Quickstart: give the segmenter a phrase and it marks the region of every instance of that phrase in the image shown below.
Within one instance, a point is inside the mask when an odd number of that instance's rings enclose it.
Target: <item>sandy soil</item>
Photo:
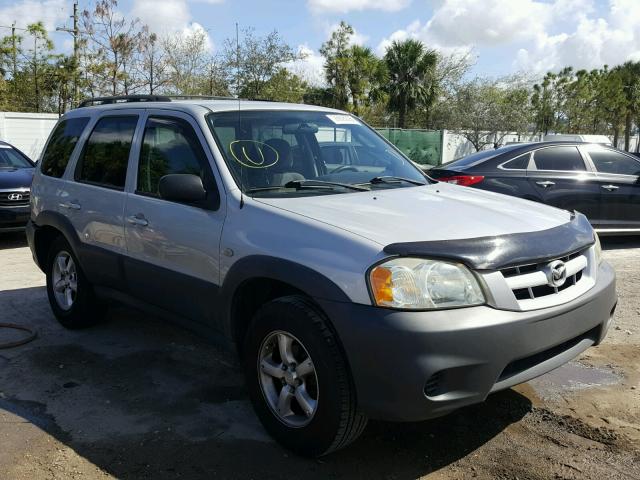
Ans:
[[[57,325],[47,304],[43,275],[33,266],[28,249],[19,235],[0,238],[0,321],[11,321],[36,328],[39,338],[26,346],[0,351],[0,478],[4,479],[207,478],[379,478],[391,480],[426,477],[436,479],[597,479],[640,478],[640,238],[604,240],[605,256],[617,269],[620,300],[615,322],[605,342],[569,364],[534,381],[494,395],[485,402],[434,421],[412,424],[370,423],[362,438],[348,449],[316,461],[295,457],[271,441],[256,419],[247,400],[240,371],[233,358],[184,331],[128,308],[111,309],[108,322],[83,332],[68,332]],[[10,337],[8,333],[0,332],[0,342]]]

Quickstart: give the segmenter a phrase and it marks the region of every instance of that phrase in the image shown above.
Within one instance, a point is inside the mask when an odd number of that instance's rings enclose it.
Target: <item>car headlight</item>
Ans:
[[[479,305],[485,303],[485,297],[475,276],[462,264],[445,261],[405,257],[392,259],[372,268],[369,274],[369,281],[374,302],[378,306],[382,306],[403,309],[432,309]]]
[[[595,240],[594,247],[594,251],[595,255],[596,265],[600,265],[602,261],[602,249],[600,241],[598,234],[594,231],[594,236]]]

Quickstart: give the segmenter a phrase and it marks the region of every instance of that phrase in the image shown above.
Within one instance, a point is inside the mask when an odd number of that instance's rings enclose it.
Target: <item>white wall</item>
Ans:
[[[36,113],[0,112],[0,140],[5,141],[15,146],[29,156],[34,161],[38,159],[46,141],[58,118],[58,114]]]

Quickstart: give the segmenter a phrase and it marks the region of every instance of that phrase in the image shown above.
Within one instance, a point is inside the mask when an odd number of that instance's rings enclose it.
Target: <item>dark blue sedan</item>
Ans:
[[[23,153],[8,143],[0,141],[0,233],[24,230],[29,217],[30,188],[35,168],[35,164]]]
[[[600,234],[617,234],[640,233],[640,158],[625,152],[604,145],[575,142],[540,142],[536,143],[509,145],[495,150],[481,151],[427,171],[428,175],[438,180],[492,191],[527,199],[569,210],[576,210],[586,215]]]

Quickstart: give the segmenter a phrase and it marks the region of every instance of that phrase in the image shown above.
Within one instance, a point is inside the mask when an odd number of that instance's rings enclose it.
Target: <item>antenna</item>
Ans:
[[[239,34],[239,29],[238,22],[235,23],[236,35],[236,95],[238,103],[238,133],[242,136],[241,129],[241,111],[240,88],[240,57]],[[244,168],[242,162],[240,162],[240,188],[241,192],[240,201],[240,209],[242,209],[244,205]]]

